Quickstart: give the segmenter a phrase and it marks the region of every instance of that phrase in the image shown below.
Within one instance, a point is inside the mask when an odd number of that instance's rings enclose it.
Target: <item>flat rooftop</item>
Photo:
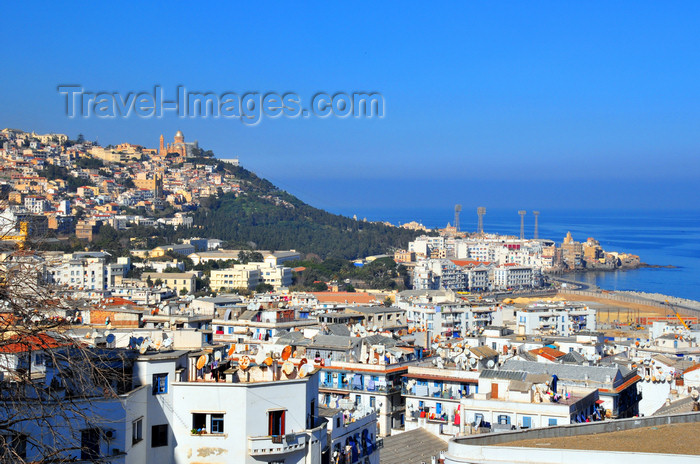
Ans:
[[[695,439],[700,433],[700,423],[679,423],[630,429],[613,432],[581,435],[519,440],[492,446],[589,450],[636,452],[693,455],[700,455],[700,440]]]

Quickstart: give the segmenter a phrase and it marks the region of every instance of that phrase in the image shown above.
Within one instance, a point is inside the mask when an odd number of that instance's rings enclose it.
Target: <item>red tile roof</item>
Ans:
[[[132,305],[136,305],[136,303],[130,300],[120,297],[111,297],[106,299],[102,300],[102,304],[109,306]]]
[[[548,347],[543,347],[535,349],[529,351],[530,354],[537,356],[541,356],[547,360],[554,361],[561,357],[567,353]]]
[[[618,393],[632,385],[641,380],[641,378],[639,375],[635,375],[635,376],[631,378],[622,384],[612,390],[614,393]],[[610,389],[608,389],[600,388],[599,391],[604,392],[610,393],[611,391]]]
[[[683,374],[687,373],[700,369],[700,363],[698,363],[690,367],[684,371],[683,370]]]
[[[490,262],[474,260],[451,260],[454,264],[461,267],[468,266],[488,265],[491,264]]]
[[[41,334],[24,337],[16,336],[4,341],[0,341],[0,352],[5,353],[18,353],[30,351],[44,350],[56,348],[69,345],[68,341],[60,341],[46,334]]]

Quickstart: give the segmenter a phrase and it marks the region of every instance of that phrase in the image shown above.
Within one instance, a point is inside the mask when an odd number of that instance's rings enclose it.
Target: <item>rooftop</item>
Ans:
[[[578,435],[574,437],[554,437],[514,441],[506,445],[511,447],[570,449],[635,452],[693,455],[700,455],[700,441],[692,439],[700,434],[700,423],[684,423],[653,426],[613,432],[582,435]]]
[[[439,455],[441,451],[446,451],[448,447],[447,443],[421,427],[413,430],[384,438],[384,446],[380,453],[380,464],[419,464],[425,462],[431,462],[431,457]]]

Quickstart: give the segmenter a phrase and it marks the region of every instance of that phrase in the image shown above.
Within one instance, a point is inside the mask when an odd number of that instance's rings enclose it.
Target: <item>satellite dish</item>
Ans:
[[[167,338],[163,340],[162,344],[162,348],[169,348],[172,344],[172,340],[171,338]]]
[[[197,360],[196,364],[196,368],[198,369],[202,369],[205,365],[207,361],[207,359],[205,355],[201,355]]]
[[[230,357],[234,354],[236,349],[236,345],[232,343],[228,351],[228,357]]]
[[[215,351],[214,354],[214,358],[217,362],[220,361],[221,357],[221,352],[219,351]]]
[[[140,354],[145,354],[148,348],[148,344],[144,342],[145,343],[141,343],[139,350]]]
[[[306,377],[311,371],[314,368],[309,364],[302,364],[299,369],[299,377],[302,378]]]
[[[246,370],[250,365],[251,360],[248,356],[244,356],[240,359],[239,363],[239,367],[244,370]]]
[[[265,358],[263,362],[264,364],[265,365],[269,367],[270,366],[273,364],[273,359],[269,356]]]
[[[116,337],[115,336],[114,334],[108,334],[106,338],[106,342],[110,344],[114,342]]]
[[[282,370],[284,374],[288,376],[291,375],[294,370],[295,367],[293,363],[289,361],[285,361],[282,366]]]
[[[302,360],[301,358],[300,365],[299,363],[300,368],[308,363],[308,362],[307,358],[303,358]]]
[[[283,361],[287,361],[290,357],[292,353],[292,347],[288,345],[284,347],[281,354],[281,357]]]

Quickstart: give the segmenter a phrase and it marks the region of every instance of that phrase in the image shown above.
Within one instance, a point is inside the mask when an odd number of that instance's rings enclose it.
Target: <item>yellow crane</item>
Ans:
[[[24,249],[28,234],[28,222],[20,222],[20,228],[19,235],[6,235],[0,236],[0,240],[5,241],[13,241],[17,243],[19,250]]]
[[[668,304],[672,311],[681,323],[685,328],[686,330],[691,331],[690,327],[687,325],[680,315],[673,307],[668,300],[665,300],[666,304]]]

